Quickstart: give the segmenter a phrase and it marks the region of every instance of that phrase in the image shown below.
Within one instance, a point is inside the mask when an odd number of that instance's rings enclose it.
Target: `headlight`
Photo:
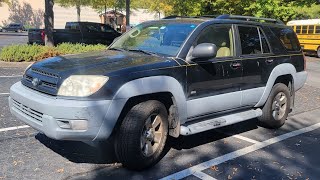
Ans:
[[[73,75],[64,80],[58,91],[58,95],[63,96],[73,96],[82,97],[89,96],[95,93],[96,92],[108,81],[109,77],[105,76],[85,75]]]

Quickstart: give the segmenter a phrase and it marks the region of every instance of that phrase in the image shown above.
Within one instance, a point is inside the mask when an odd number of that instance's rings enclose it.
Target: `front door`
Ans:
[[[240,107],[241,95],[240,87],[242,72],[242,64],[240,59],[236,59],[235,56],[234,29],[232,25],[212,25],[205,28],[201,33],[193,45],[193,47],[202,43],[212,43],[216,45],[218,50],[217,52],[217,56],[203,61],[199,61],[192,63],[187,68],[187,93],[188,99],[187,104],[188,116],[189,120],[200,116],[209,115],[216,112],[235,109]]]

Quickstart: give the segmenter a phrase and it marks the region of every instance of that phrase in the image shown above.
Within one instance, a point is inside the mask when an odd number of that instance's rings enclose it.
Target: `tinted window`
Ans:
[[[320,25],[316,26],[316,32],[315,30],[316,34],[320,34]]]
[[[101,31],[104,32],[114,32],[114,28],[113,30],[110,26],[106,25],[101,25]]]
[[[288,51],[300,51],[300,47],[299,42],[293,30],[288,28],[271,28],[271,29],[273,32],[279,39],[284,46]]]
[[[300,34],[301,32],[301,26],[296,26],[296,33]]]
[[[314,25],[310,25],[308,30],[308,34],[313,34],[314,32]]]
[[[238,29],[239,29],[240,41],[241,41],[242,53],[243,55],[252,54],[261,54],[262,52],[261,48],[260,39],[258,31],[258,29],[259,28],[255,27],[239,26]]]
[[[302,26],[302,34],[306,34],[307,32],[307,27],[309,26]]]
[[[74,31],[80,31],[79,23],[76,23],[70,22],[66,24],[65,29],[73,30]]]
[[[265,36],[262,30],[260,28],[259,30],[261,38],[262,47],[263,53],[270,53],[270,49]]]
[[[199,36],[198,40],[197,40],[196,44],[207,43],[211,43],[216,45],[218,50],[217,52],[217,56],[215,57],[220,57],[233,56],[233,41],[232,30],[231,25],[227,25],[225,26],[210,26],[203,31]]]

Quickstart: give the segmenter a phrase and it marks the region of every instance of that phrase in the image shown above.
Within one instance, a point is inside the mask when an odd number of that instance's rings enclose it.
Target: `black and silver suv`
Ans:
[[[307,77],[304,57],[295,33],[280,21],[273,19],[223,15],[215,18],[203,17],[171,17],[161,20],[142,23],[120,37],[106,51],[54,57],[35,63],[26,70],[22,80],[11,87],[9,100],[11,112],[21,120],[53,139],[84,141],[105,141],[112,138],[118,160],[127,168],[139,170],[152,166],[160,160],[168,136],[177,137],[181,135],[185,136],[232,124],[257,117],[262,125],[269,128],[278,128],[283,125],[294,104],[295,92],[303,86]]]

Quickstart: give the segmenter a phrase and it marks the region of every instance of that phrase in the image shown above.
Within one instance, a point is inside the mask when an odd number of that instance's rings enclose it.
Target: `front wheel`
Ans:
[[[320,45],[317,50],[317,57],[320,58]]]
[[[129,169],[136,170],[142,170],[152,166],[158,162],[161,158],[162,153],[164,148],[168,133],[168,115],[167,111],[165,107],[161,102],[153,100],[140,103],[131,108],[124,119],[116,136],[115,145],[115,149],[116,155],[118,159],[123,165]]]
[[[262,109],[263,113],[261,117],[258,118],[262,126],[273,129],[281,127],[285,122],[288,116],[290,109],[290,93],[289,89],[285,84],[281,83],[278,83],[274,85],[268,98],[267,101]]]

